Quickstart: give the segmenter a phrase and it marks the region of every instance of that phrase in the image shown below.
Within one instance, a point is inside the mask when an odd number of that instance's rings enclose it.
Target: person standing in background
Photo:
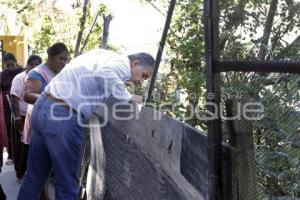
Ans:
[[[29,104],[28,107],[25,121],[24,128],[23,142],[26,144],[30,144],[31,133],[30,128],[30,124],[31,114],[33,107],[33,105],[37,99],[44,90],[44,89],[54,76],[59,73],[66,63],[69,55],[67,47],[62,43],[56,43],[49,47],[47,51],[48,57],[46,63],[40,65],[29,72],[25,83],[25,87],[24,100]]]
[[[13,78],[18,74],[22,72],[23,72],[23,68],[17,64],[17,61],[14,55],[10,53],[8,53],[4,55],[2,61],[3,59],[4,66],[6,67],[0,74],[0,86],[2,93],[3,109],[7,133],[8,143],[8,159],[6,162],[7,165],[13,164],[13,153],[11,137],[12,133],[11,113],[11,109],[9,103],[7,99],[7,95],[9,95]]]
[[[13,158],[17,181],[20,182],[24,175],[26,170],[26,162],[28,149],[28,145],[21,142],[21,137],[23,133],[23,129],[28,105],[24,100],[24,96],[25,82],[28,72],[35,67],[41,64],[42,60],[40,56],[35,55],[31,55],[28,60],[25,71],[19,74],[13,79],[10,93],[11,95],[11,100],[13,116],[13,121],[12,138],[13,154]]]
[[[44,90],[47,85],[52,79],[54,77],[63,69],[66,64],[68,60],[69,53],[67,47],[62,43],[56,43],[47,49],[48,58],[46,62],[36,67],[29,72],[25,84],[25,89],[24,98],[25,102],[29,103],[27,111],[26,116],[24,127],[23,141],[25,144],[29,144],[29,150],[31,147],[30,143],[31,135],[31,114],[33,107],[33,105]],[[48,190],[49,178],[47,182],[44,186],[39,196],[40,200],[49,200]],[[27,161],[31,163],[29,156]]]

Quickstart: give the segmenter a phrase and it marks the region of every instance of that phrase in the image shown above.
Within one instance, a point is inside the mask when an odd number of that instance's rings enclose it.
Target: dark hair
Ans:
[[[58,42],[58,43],[53,44],[52,46],[47,49],[48,56],[51,57],[55,56],[61,53],[66,51],[67,53],[68,51],[68,50],[65,44],[63,43]]]
[[[144,53],[136,53],[138,54],[133,54],[128,56],[128,57],[131,63],[132,62],[135,60],[139,60],[142,66],[147,67],[155,68],[154,67],[155,60],[150,54]]]
[[[12,53],[8,53],[4,55],[3,58],[3,62],[9,61],[13,61],[17,62],[16,58],[15,57]]]
[[[39,63],[42,63],[42,58],[40,56],[36,55],[32,55],[28,58],[27,63],[28,64],[30,64],[32,61],[37,60],[38,60]]]

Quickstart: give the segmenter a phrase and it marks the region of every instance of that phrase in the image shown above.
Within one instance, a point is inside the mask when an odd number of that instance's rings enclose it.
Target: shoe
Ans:
[[[9,159],[4,163],[7,165],[13,165],[14,164],[13,160]]]

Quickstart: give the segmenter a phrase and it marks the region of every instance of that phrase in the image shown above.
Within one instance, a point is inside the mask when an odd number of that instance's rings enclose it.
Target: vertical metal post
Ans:
[[[208,151],[209,181],[208,179],[209,187],[209,200],[219,200],[223,199],[222,167],[222,132],[220,114],[220,74],[215,72],[216,61],[219,57],[219,53],[217,49],[218,43],[218,14],[217,0],[205,0],[204,3],[205,32],[205,44],[206,74],[207,98],[207,110],[211,113],[215,113],[217,117],[208,121],[208,140],[207,147]]]
[[[151,77],[150,81],[146,98],[145,103],[149,102],[149,101],[151,98],[154,87],[154,85],[159,67],[159,66],[161,59],[166,40],[172,17],[176,2],[176,0],[171,0],[169,7],[168,13],[166,19],[164,28],[158,51],[156,56],[154,68],[153,73]]]

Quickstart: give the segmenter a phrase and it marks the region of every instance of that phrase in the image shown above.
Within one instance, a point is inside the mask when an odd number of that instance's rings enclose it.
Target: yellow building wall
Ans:
[[[25,55],[24,40],[24,36],[1,36],[0,34],[0,40],[4,41],[3,42],[3,48],[4,52],[14,54],[18,62],[18,64],[25,66]]]

